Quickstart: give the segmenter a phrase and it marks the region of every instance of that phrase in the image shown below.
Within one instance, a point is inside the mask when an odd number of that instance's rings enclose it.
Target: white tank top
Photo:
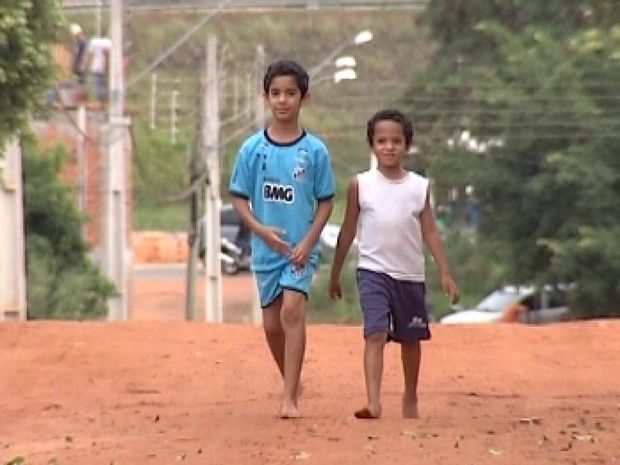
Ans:
[[[378,170],[371,170],[357,175],[360,212],[358,226],[359,268],[385,273],[396,279],[419,282],[425,282],[425,267],[422,235],[419,216],[424,207],[428,190],[428,179],[409,171],[402,179],[394,180],[387,178]]]

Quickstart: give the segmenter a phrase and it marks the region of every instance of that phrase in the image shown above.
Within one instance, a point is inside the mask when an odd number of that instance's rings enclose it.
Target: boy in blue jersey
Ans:
[[[241,146],[234,166],[229,188],[235,209],[252,231],[252,268],[255,272],[263,311],[263,324],[269,348],[283,378],[283,391],[279,417],[284,418],[296,418],[300,416],[298,405],[299,383],[306,342],[305,303],[318,259],[318,238],[331,213],[335,189],[329,153],[323,142],[303,129],[299,123],[299,112],[308,95],[309,79],[307,72],[296,62],[285,60],[270,65],[263,79],[264,97],[273,117],[267,128],[252,135]]]

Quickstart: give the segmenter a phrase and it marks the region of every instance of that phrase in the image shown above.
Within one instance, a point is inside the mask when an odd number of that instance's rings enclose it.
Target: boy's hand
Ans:
[[[332,278],[330,279],[329,290],[329,294],[332,299],[335,300],[342,298],[342,292],[340,280],[337,278]]]
[[[303,267],[306,263],[310,255],[311,249],[311,245],[307,245],[305,240],[301,240],[290,252],[289,258],[291,262],[295,265],[299,267]]]
[[[451,275],[447,274],[440,276],[440,280],[443,292],[448,296],[452,305],[456,304],[460,300],[460,296],[458,288],[454,280]]]
[[[263,226],[260,236],[270,248],[274,250],[283,255],[287,256],[291,253],[291,249],[288,243],[283,240],[282,237],[285,233],[284,231],[276,227],[268,226]]]

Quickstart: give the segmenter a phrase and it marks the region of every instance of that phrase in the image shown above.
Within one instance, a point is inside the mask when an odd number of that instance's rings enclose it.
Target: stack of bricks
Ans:
[[[189,249],[187,239],[187,233],[180,232],[176,233],[172,233],[157,231],[135,231],[132,233],[133,259],[135,264],[178,263],[184,263],[188,260]]]

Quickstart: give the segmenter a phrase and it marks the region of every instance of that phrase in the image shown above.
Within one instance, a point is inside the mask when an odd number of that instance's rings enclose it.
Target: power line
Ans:
[[[397,8],[402,9],[424,9],[428,4],[428,0],[292,0],[233,0],[230,8],[243,11],[264,10],[317,9],[321,8],[334,9],[358,9],[367,10]],[[212,0],[135,0],[127,2],[126,10],[191,10],[214,8],[217,4]],[[62,9],[69,11],[85,11],[109,8],[109,0],[62,0]]]
[[[201,28],[214,16],[218,13],[228,4],[233,0],[223,0],[216,9],[205,16],[195,25],[191,28],[148,66],[129,81],[127,88],[130,88],[143,78],[167,58],[180,46],[185,42],[197,31]]]

